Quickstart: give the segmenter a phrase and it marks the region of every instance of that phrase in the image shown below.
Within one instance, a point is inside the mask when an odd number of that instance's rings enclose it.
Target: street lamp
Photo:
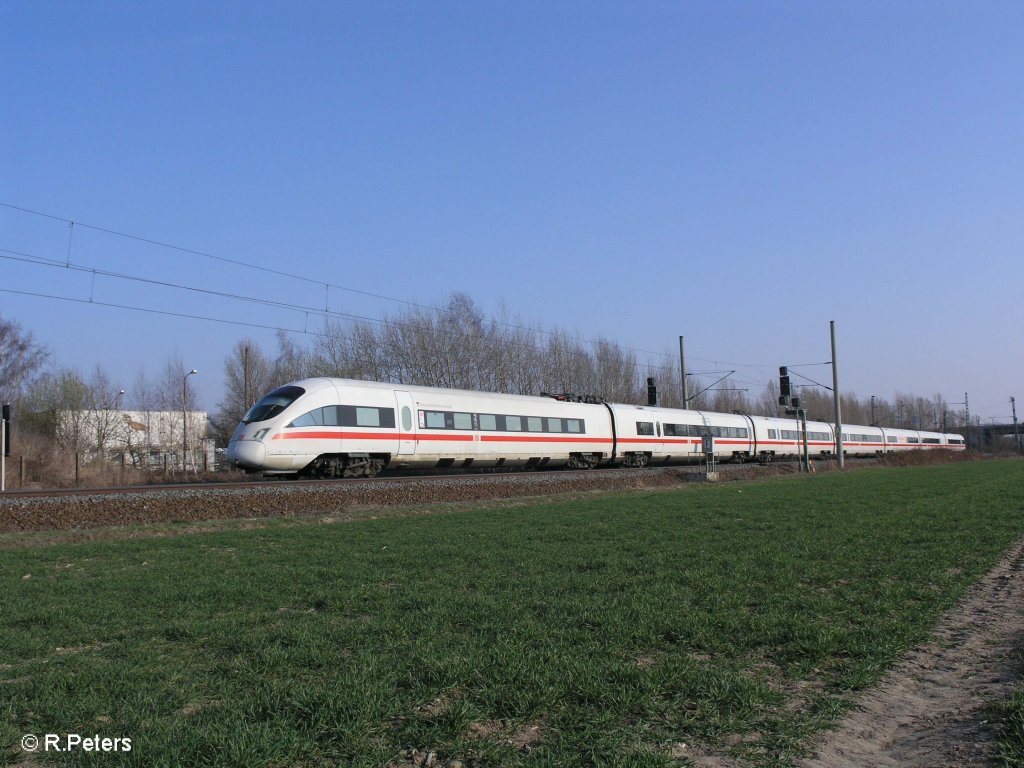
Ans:
[[[187,471],[187,381],[188,377],[199,372],[193,368],[190,372],[185,374],[183,378],[182,403],[183,417],[183,442],[182,465],[183,471]]]

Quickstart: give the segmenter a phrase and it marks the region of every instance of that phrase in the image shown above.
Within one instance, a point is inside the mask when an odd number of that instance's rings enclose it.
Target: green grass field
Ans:
[[[687,757],[721,751],[759,765],[787,765],[800,754],[808,736],[828,724],[905,649],[924,638],[935,621],[1024,529],[1024,463],[1000,461],[835,473],[754,483],[691,487],[669,492],[597,495],[577,500],[330,525],[275,525],[262,529],[1,550],[0,559],[0,760],[82,765],[411,766],[413,749],[476,766],[683,765]],[[25,754],[19,745],[23,733],[131,737],[130,753]]]

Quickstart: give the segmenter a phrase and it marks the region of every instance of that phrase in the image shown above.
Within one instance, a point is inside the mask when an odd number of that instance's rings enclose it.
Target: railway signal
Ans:
[[[794,417],[798,420],[801,426],[800,431],[802,435],[803,445],[801,459],[801,465],[804,471],[810,472],[808,439],[807,432],[807,412],[803,409],[800,397],[792,395],[792,388],[787,366],[779,366],[780,394],[778,400],[779,404],[784,407],[786,415]]]
[[[11,456],[11,451],[10,426],[11,424],[11,406],[9,403],[2,406],[3,436],[3,452],[4,456]]]
[[[791,404],[791,384],[787,366],[780,366],[779,370],[780,380],[780,384],[779,389],[780,393],[778,403],[788,408]]]
[[[10,429],[11,408],[10,404],[3,404],[2,408],[0,424],[0,492],[6,491],[6,457],[11,456]]]

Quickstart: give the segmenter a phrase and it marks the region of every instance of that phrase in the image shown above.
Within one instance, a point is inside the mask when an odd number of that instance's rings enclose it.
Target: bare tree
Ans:
[[[711,408],[716,411],[728,413],[734,412],[751,413],[751,404],[744,389],[735,385],[731,377],[726,377],[715,386],[709,393],[712,397]]]
[[[90,400],[90,420],[94,435],[95,446],[99,457],[105,457],[109,446],[124,446],[128,426],[120,409],[121,404],[120,400],[124,392],[115,386],[106,373],[98,365],[88,383],[88,393]]]
[[[52,436],[58,449],[65,452],[93,454],[98,458],[102,458],[110,445],[119,443],[123,439],[124,421],[116,411],[120,392],[113,386],[109,376],[98,366],[88,381],[74,369],[63,369],[45,374],[34,381],[27,390],[24,399],[27,422],[39,433]]]
[[[278,354],[272,365],[269,384],[271,388],[296,380],[307,377],[311,373],[310,366],[311,356],[309,352],[297,345],[291,337],[283,331],[279,331],[277,336],[279,349]]]
[[[23,330],[17,322],[0,318],[0,402],[6,403],[16,401],[32,377],[38,372],[49,357],[49,353],[35,342],[31,333]]]
[[[225,361],[225,390],[224,400],[219,404],[217,414],[211,418],[211,424],[215,438],[222,445],[226,445],[233,431],[246,412],[260,397],[273,388],[270,384],[271,365],[256,342],[250,338],[237,342],[231,354]]]

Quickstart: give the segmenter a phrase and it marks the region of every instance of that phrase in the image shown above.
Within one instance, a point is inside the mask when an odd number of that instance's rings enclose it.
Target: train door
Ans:
[[[414,404],[411,394],[406,391],[395,391],[398,418],[396,420],[399,433],[399,444],[398,455],[410,455],[415,453],[415,431]]]
[[[702,412],[698,413],[702,423],[698,428],[698,433],[699,440],[692,441],[691,445],[693,453],[695,457],[703,457],[705,448],[704,441],[704,437],[711,435],[711,427],[707,416]]]

